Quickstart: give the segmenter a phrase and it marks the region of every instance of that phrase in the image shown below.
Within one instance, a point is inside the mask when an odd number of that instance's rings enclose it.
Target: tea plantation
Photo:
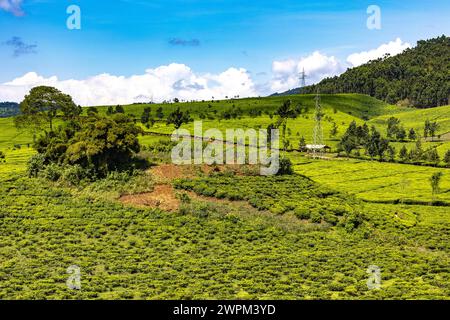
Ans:
[[[29,177],[26,172],[29,159],[36,151],[27,145],[32,143],[32,133],[15,129],[12,118],[0,118],[0,150],[4,156],[0,161],[0,299],[450,299],[450,173],[443,160],[449,142],[421,140],[423,148],[440,148],[441,162],[433,165],[426,163],[419,165],[331,155],[327,160],[315,159],[295,150],[302,136],[310,143],[314,122],[314,95],[290,96],[293,106],[302,110],[297,117],[287,121],[287,136],[293,147],[283,154],[291,159],[294,171],[292,175],[265,177],[247,173],[218,170],[197,174],[197,168],[186,168],[190,175],[170,179],[180,204],[179,209],[171,212],[152,206],[125,205],[119,201],[122,195],[145,195],[151,193],[159,180],[152,170],[130,177],[113,174],[97,181],[82,181],[72,184],[61,178]],[[275,112],[287,97],[271,97],[171,104],[131,105],[123,108],[147,132],[138,138],[143,147],[140,156],[145,157],[155,166],[170,160],[171,145],[168,136],[175,128],[164,120],[177,108],[189,112],[194,120],[204,120],[203,128],[265,128],[277,118]],[[325,114],[324,129],[325,142],[335,149],[351,122],[373,124],[385,135],[387,120],[392,116],[398,117],[405,128],[413,127],[422,132],[423,116],[439,123],[439,135],[448,132],[448,106],[422,111],[389,105],[367,96],[346,94],[321,96]],[[66,284],[68,277],[67,268],[74,265],[81,268],[81,290],[70,290]],[[378,266],[381,271],[381,288],[373,291],[367,286],[369,266]],[[443,173],[438,192],[431,193],[430,176],[438,171]],[[141,113],[149,106],[155,122],[151,125],[140,124]],[[414,141],[397,141],[397,151],[404,145],[414,149]],[[328,132],[335,123],[339,131],[332,138]],[[240,108],[239,115],[228,117],[226,113]],[[100,114],[107,114],[106,106],[97,108]],[[180,127],[192,129],[192,121]]]

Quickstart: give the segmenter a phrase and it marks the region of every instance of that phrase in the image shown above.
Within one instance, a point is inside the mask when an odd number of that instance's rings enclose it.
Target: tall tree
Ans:
[[[336,137],[336,136],[338,132],[338,127],[335,122],[333,122],[332,129],[330,131],[330,136],[332,137]]]
[[[20,107],[22,115],[22,120],[17,123],[24,125],[33,125],[32,123],[40,124],[45,123],[47,124],[50,132],[53,132],[53,124],[56,117],[60,114],[64,120],[69,120],[74,119],[80,115],[82,111],[80,106],[77,106],[69,95],[63,93],[55,88],[47,86],[39,86],[31,89],[30,93],[26,95],[23,101],[21,102]]]
[[[141,116],[141,120],[142,124],[147,124],[149,122],[150,118],[151,108],[149,107],[145,107]]]
[[[429,124],[429,133],[432,138],[433,141],[434,139],[434,138],[439,127],[439,124],[435,121],[430,123]]]
[[[408,159],[408,151],[406,147],[406,146],[402,145],[404,146],[400,149],[399,156],[402,161],[407,161]]]
[[[434,202],[435,195],[439,193],[440,191],[440,184],[443,174],[440,170],[439,172],[435,172],[430,178],[430,183],[432,190],[433,200]]]
[[[447,151],[444,156],[443,160],[448,167],[450,167],[450,150],[447,150]]]
[[[424,138],[427,138],[429,134],[430,128],[430,121],[428,119],[425,121],[424,128]]]
[[[167,124],[172,124],[174,125],[176,130],[180,128],[183,123],[187,123],[192,120],[188,111],[184,112],[179,109],[181,108],[178,108],[170,114],[167,119]]]
[[[416,140],[417,136],[416,131],[415,132],[414,128],[412,128],[409,130],[408,137],[411,140]]]
[[[286,100],[277,110],[278,119],[277,123],[277,127],[281,126],[282,130],[282,136],[283,142],[284,150],[285,152],[288,144],[286,140],[286,132],[287,122],[289,118],[296,118],[297,115],[295,111],[291,106],[291,100]]]
[[[124,106],[118,105],[117,105],[115,109],[115,113],[119,113],[124,114],[125,112],[124,108],[122,107]]]

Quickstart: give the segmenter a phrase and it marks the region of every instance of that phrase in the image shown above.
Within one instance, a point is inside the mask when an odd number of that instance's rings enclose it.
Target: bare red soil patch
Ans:
[[[149,170],[151,174],[157,178],[162,179],[172,180],[174,179],[181,178],[185,175],[184,173],[184,169],[186,169],[181,166],[172,164],[164,164],[153,167]]]
[[[151,168],[149,171],[154,177],[156,183],[153,192],[130,195],[125,195],[120,197],[119,201],[125,204],[141,207],[147,207],[158,208],[165,211],[174,212],[178,211],[181,201],[177,198],[176,193],[171,184],[172,180],[185,177],[194,177],[200,174],[209,174],[214,171],[223,172],[230,170],[235,172],[235,174],[241,175],[242,166],[238,165],[223,165],[215,166],[201,165],[197,166],[193,165],[187,165],[183,166],[171,164],[163,164]],[[193,192],[181,191],[188,194],[192,199],[225,204],[238,203],[224,199],[219,199],[212,197],[206,197],[198,195]],[[239,201],[239,205],[243,205],[250,207],[249,203]]]
[[[153,192],[133,195],[126,195],[121,197],[120,200],[122,203],[131,205],[136,206],[143,206],[147,207],[158,208],[165,211],[176,212],[178,209],[180,204],[180,200],[176,198],[175,193],[172,186],[167,184],[161,185],[156,185]]]

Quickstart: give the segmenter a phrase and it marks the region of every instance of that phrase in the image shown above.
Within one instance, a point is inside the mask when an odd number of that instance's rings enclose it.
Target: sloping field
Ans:
[[[416,201],[425,203],[431,202],[433,198],[429,179],[434,172],[442,171],[444,174],[441,185],[441,192],[433,199],[444,201],[450,204],[450,169],[436,168],[372,161],[346,160],[345,159],[324,161],[301,158],[295,158],[296,165],[294,170],[309,177],[315,181],[336,190],[341,190],[365,200],[374,201]]]
[[[431,121],[437,121],[439,125],[438,129],[437,134],[444,134],[450,132],[450,106],[443,106],[439,107],[426,109],[409,109],[406,111],[400,112],[393,115],[400,120],[406,129],[413,128],[419,133],[423,136],[424,123],[427,119]],[[376,124],[386,124],[387,120],[392,115],[382,115],[371,120],[370,122]]]

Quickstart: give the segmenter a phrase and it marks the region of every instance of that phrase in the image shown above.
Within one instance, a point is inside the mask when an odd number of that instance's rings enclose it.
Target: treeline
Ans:
[[[437,166],[442,160],[446,166],[450,167],[450,150],[447,151],[442,159],[439,155],[435,147],[431,147],[425,150],[423,149],[421,136],[412,128],[406,131],[397,118],[391,117],[388,121],[387,133],[385,138],[373,125],[370,129],[366,123],[362,125],[358,126],[355,121],[351,123],[338,144],[338,152],[345,152],[348,158],[349,156],[360,158],[364,155],[373,159],[377,158],[380,161],[385,161],[418,164],[429,164]],[[424,135],[434,138],[435,131],[438,127],[437,123],[426,120],[424,128]],[[405,141],[415,142],[415,148],[408,150],[404,144],[398,152],[391,142],[407,142]]]
[[[0,102],[0,118],[3,118],[15,116],[19,114],[20,114],[20,108],[18,103],[12,102]]]
[[[301,89],[301,93],[315,93],[318,87],[321,93],[333,94],[338,93],[355,93],[366,94],[391,104],[396,104],[421,108],[434,107],[449,104],[450,88],[450,38],[444,35],[437,38],[418,42],[415,48],[407,49],[402,53],[393,57],[387,56],[348,70],[342,75],[322,80],[319,84],[306,87]]]

